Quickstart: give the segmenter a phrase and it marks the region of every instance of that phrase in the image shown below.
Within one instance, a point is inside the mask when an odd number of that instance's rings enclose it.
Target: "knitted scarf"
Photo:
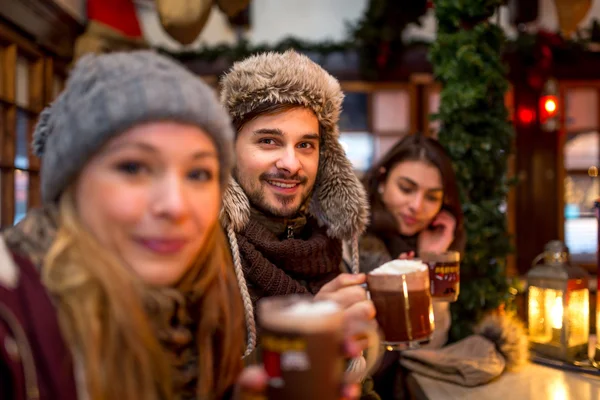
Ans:
[[[279,295],[311,293],[316,294],[323,285],[336,277],[341,272],[342,250],[341,241],[328,237],[325,227],[319,227],[317,222],[309,217],[305,226],[301,233],[293,238],[282,240],[264,225],[254,219],[250,220],[244,230],[236,235],[243,267],[253,304],[261,297]]]

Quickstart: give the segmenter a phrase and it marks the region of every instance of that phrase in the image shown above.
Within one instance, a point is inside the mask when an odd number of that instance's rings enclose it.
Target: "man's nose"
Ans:
[[[302,167],[300,161],[297,156],[295,148],[292,147],[283,149],[280,156],[275,165],[278,169],[287,171],[290,175],[294,175],[299,172]]]

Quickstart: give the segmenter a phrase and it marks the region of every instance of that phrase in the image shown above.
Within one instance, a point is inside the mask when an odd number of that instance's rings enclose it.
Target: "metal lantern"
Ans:
[[[600,296],[596,296],[596,311],[595,317],[596,327],[596,342],[594,350],[590,360],[595,368],[600,369],[600,341],[597,339],[600,338]],[[598,223],[597,228],[598,235],[597,236],[597,288],[600,288],[600,199],[595,201],[594,205],[596,217]],[[591,172],[589,176],[593,176]],[[597,175],[597,169],[596,171],[596,177]]]
[[[551,241],[545,247],[545,252],[537,256],[533,263],[532,268],[527,275],[528,293],[528,316],[529,338],[532,350],[544,356],[568,362],[587,359],[589,332],[589,297],[588,274],[582,268],[570,265],[568,251],[561,241]],[[543,258],[544,263],[536,266]]]

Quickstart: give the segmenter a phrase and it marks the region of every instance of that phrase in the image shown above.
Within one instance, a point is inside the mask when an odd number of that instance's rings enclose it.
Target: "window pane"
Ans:
[[[390,150],[398,141],[402,139],[406,135],[395,135],[391,136],[377,136],[375,139],[375,148],[374,161],[378,160]]]
[[[16,130],[16,142],[15,165],[16,168],[26,169],[29,167],[28,148],[29,144],[28,139],[29,119],[28,114],[20,110],[17,111]]]
[[[595,128],[599,125],[598,116],[598,93],[597,89],[581,88],[568,89],[565,100],[566,114],[566,128],[569,130],[573,130]]]
[[[21,106],[25,107],[29,107],[29,63],[27,59],[20,55],[19,55],[17,59],[16,74],[16,103]]]
[[[565,244],[569,247],[571,254],[595,254],[597,247],[597,224],[593,209],[594,202],[600,195],[600,184],[597,178],[593,178],[583,175],[569,176],[565,179]]]
[[[408,132],[410,125],[410,99],[408,90],[388,90],[374,93],[373,111],[374,121],[374,130],[377,132]]]
[[[599,152],[600,142],[600,137],[598,131],[590,131],[588,132],[568,135],[564,150],[564,166],[566,170],[574,170],[572,169],[586,170],[591,166],[598,166],[600,158]]]
[[[347,92],[344,99],[342,111],[339,124],[340,131],[365,131],[369,130],[368,123],[368,93],[352,92]]]
[[[0,62],[0,98],[5,98],[4,87],[4,74],[3,70],[4,64],[3,62]],[[0,60],[4,60],[4,49],[1,45],[0,48]]]
[[[340,142],[353,166],[355,170],[364,171],[368,169],[371,165],[374,152],[374,139],[371,133],[365,132],[348,132],[340,134]]]
[[[439,90],[435,92],[431,92],[428,99],[428,109],[430,118],[432,114],[436,114],[439,110],[440,104],[440,95]],[[429,133],[436,138],[440,128],[440,120],[434,120],[436,121],[429,120]]]
[[[14,224],[18,223],[25,215],[27,211],[28,187],[28,183],[29,179],[27,171],[18,170],[18,168],[15,172],[15,213]]]

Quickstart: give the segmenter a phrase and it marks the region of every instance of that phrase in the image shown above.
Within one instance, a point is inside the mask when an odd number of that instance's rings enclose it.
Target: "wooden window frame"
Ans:
[[[564,182],[567,176],[571,175],[578,176],[588,175],[588,170],[566,170],[564,163],[564,152],[568,135],[595,130],[600,134],[600,80],[563,80],[558,82],[559,92],[559,122],[558,149],[556,170],[558,183],[557,187],[558,209],[558,225],[559,239],[564,242],[565,238],[565,218],[564,214],[565,204],[565,187]],[[581,127],[569,130],[566,126],[566,100],[568,91],[573,89],[595,89],[598,97],[597,106],[598,107],[597,116],[596,127]],[[585,258],[577,258],[576,262],[589,271],[594,271],[596,268],[596,255],[592,255],[591,259]]]
[[[40,161],[32,152],[32,137],[37,118],[45,106],[53,98],[52,87],[55,68],[53,58],[49,56],[33,42],[0,23],[0,73],[2,74],[0,90],[0,103],[2,116],[0,130],[0,196],[2,203],[0,207],[0,227],[5,228],[13,225],[16,211],[16,175],[18,170],[28,173],[27,196],[27,209],[41,205],[40,182]],[[27,114],[27,155],[28,163],[27,168],[18,167],[15,162],[18,136],[17,123],[19,113]],[[24,58],[28,63],[27,86],[27,105],[18,104],[17,93],[17,65],[20,57]],[[60,65],[61,76],[66,76],[66,65]],[[53,79],[48,79],[50,72]]]

